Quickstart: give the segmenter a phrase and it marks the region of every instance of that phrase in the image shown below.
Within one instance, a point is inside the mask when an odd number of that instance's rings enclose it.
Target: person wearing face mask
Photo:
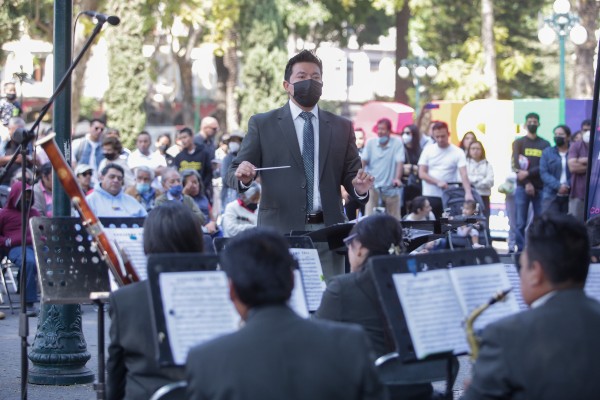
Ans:
[[[568,167],[571,174],[570,186],[571,188],[569,200],[568,213],[573,216],[578,220],[583,221],[585,217],[584,202],[586,190],[586,180],[588,161],[589,148],[588,147],[590,139],[591,120],[584,120],[581,124],[581,132],[582,140],[574,143],[569,147],[568,158]]]
[[[411,203],[414,198],[421,196],[422,190],[422,186],[419,175],[418,161],[422,152],[421,141],[421,137],[419,129],[416,125],[412,124],[404,127],[402,131],[402,139],[405,151],[405,156],[404,169],[402,179],[404,187],[403,199],[404,209],[403,214],[408,214],[411,207]]]
[[[0,101],[0,120],[3,126],[7,128],[10,118],[15,117],[19,117],[22,113],[22,109],[20,104],[17,100],[16,87],[13,82],[6,82],[3,86],[4,97]]]
[[[102,152],[103,158],[99,165],[98,171],[101,171],[108,163],[117,164],[123,168],[125,177],[124,187],[128,187],[135,184],[135,179],[132,170],[129,168],[127,160],[120,157],[123,147],[119,139],[115,137],[105,137],[102,141]]]
[[[228,184],[241,192],[245,192],[260,172],[255,168],[281,167],[285,168],[260,171],[261,183],[264,188],[258,220],[261,226],[269,226],[282,233],[293,231],[314,231],[346,220],[343,211],[340,186],[344,186],[347,192],[363,204],[367,202],[374,178],[362,170],[351,121],[321,109],[317,105],[323,88],[323,69],[321,60],[312,52],[303,50],[288,61],[284,74],[283,88],[289,96],[289,102],[280,108],[252,116],[248,123],[248,132],[243,141],[239,153],[230,166],[227,176]],[[326,278],[344,272],[344,258],[330,250],[328,244],[316,242]]]
[[[257,212],[258,206],[261,196],[261,187],[258,183],[253,182],[248,190],[239,194],[238,199],[231,202],[226,205],[222,223],[224,237],[232,237],[245,230],[257,227]]]
[[[375,177],[374,188],[370,190],[369,200],[365,208],[366,216],[372,215],[380,201],[385,205],[385,213],[399,219],[402,217],[400,212],[402,193],[402,184],[403,164],[405,160],[404,147],[401,139],[391,136],[391,120],[384,118],[378,121],[376,126],[378,137],[368,140],[361,157],[363,169]]]
[[[526,124],[527,134],[513,142],[512,149],[512,167],[517,175],[517,185],[514,194],[516,213],[516,241],[517,251],[522,251],[525,243],[525,229],[527,225],[529,208],[531,203],[534,216],[540,215],[542,211],[542,198],[543,182],[540,175],[540,162],[543,150],[550,146],[549,142],[542,138],[538,137],[537,133],[540,123],[539,114],[531,112],[525,116]]]
[[[134,174],[135,176],[135,184],[128,187],[125,191],[125,193],[133,197],[140,202],[148,212],[154,208],[156,200],[162,193],[150,185],[153,182],[154,176],[153,170],[146,166],[138,166],[135,170]]]
[[[543,212],[550,212],[554,213],[567,214],[568,210],[570,187],[570,172],[567,163],[567,155],[569,148],[571,133],[570,127],[564,125],[558,125],[554,130],[554,138],[555,146],[546,148],[543,152],[540,162],[540,172],[543,183],[544,183],[542,208]]]
[[[221,166],[221,176],[225,177],[231,164],[237,155],[241,147],[241,144],[245,135],[242,131],[233,131],[229,136],[227,143],[228,150],[227,155],[223,158]],[[237,198],[237,191],[235,187],[231,187],[225,178],[222,183],[222,188],[220,196],[221,204],[221,209],[223,212],[226,205]]]
[[[192,211],[200,220],[201,225],[205,225],[206,221],[205,216],[196,204],[193,198],[183,193],[183,186],[180,173],[175,168],[168,168],[163,171],[162,180],[164,193],[155,200],[155,207],[159,207],[163,204],[170,201],[177,201],[182,203]]]

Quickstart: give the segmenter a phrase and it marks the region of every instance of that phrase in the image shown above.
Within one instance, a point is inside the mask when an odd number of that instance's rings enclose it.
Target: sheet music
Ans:
[[[301,273],[309,311],[315,311],[319,308],[322,296],[326,288],[321,263],[316,249],[296,248],[290,248],[289,251],[295,257],[298,262]]]
[[[588,296],[597,300],[600,301],[600,264],[596,263],[592,263],[589,267],[588,275],[586,281],[584,289]]]
[[[125,251],[133,267],[141,280],[147,279],[147,258],[144,252],[143,245],[143,227],[137,228],[104,228],[110,240],[117,244],[119,248]]]
[[[308,318],[309,314],[304,288],[302,281],[302,277],[299,269],[294,269],[294,287],[290,298],[288,302],[288,306],[296,312],[300,316],[304,318]]]
[[[511,284],[509,280],[503,264],[498,263],[494,264],[478,265],[453,268],[449,270],[449,274],[458,294],[458,298],[465,316],[468,316],[474,309],[487,302],[498,292],[510,288]],[[513,294],[511,291],[502,302],[498,302],[491,306],[480,315],[475,322],[474,327],[476,331],[482,329],[488,324],[506,316],[511,315],[519,311],[519,307]]]
[[[524,300],[522,296],[520,284],[520,278],[519,273],[515,264],[509,264],[505,263],[504,266],[508,277],[510,282],[513,289],[511,293],[515,298],[519,306],[520,310],[524,310],[528,309],[528,307]]]
[[[467,346],[466,337],[462,326],[463,314],[457,296],[451,283],[448,271],[440,269],[414,274],[407,273],[401,274],[393,274],[393,281],[401,303],[417,357],[421,359],[431,354],[446,352],[467,352]]]
[[[223,271],[195,271],[191,272],[178,272],[160,273],[159,282],[170,346],[174,361],[178,365],[184,365],[189,350],[194,346],[205,342],[219,336],[235,331],[239,327],[240,318],[229,298],[228,282],[226,275]]]

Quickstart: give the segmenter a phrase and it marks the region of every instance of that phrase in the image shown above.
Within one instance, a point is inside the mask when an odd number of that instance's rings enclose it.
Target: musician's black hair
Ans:
[[[100,172],[100,175],[104,177],[107,173],[109,169],[115,169],[121,172],[123,175],[124,177],[125,173],[123,168],[121,165],[114,163],[107,163],[102,169]]]
[[[545,213],[533,220],[527,231],[527,244],[525,248],[529,262],[538,261],[541,265],[547,277],[552,284],[556,284],[568,282],[579,283],[584,283],[588,273],[590,258],[590,248],[588,236],[584,224],[569,215]],[[522,269],[528,266],[521,266]]]
[[[176,201],[168,201],[154,208],[148,215],[144,223],[144,252],[147,254],[159,253],[202,252],[204,248],[203,237],[200,220],[190,209],[181,203]]]
[[[290,253],[288,244],[282,235],[271,229],[265,228],[255,228],[243,232],[230,239],[220,256],[220,264],[230,279],[241,302],[250,307],[273,304],[283,304],[290,298],[293,287],[293,269],[297,267],[296,261]]]
[[[316,64],[319,68],[321,75],[323,75],[323,68],[321,58],[317,57],[315,53],[308,50],[303,50],[291,58],[289,60],[286,66],[284,73],[284,79],[289,82],[292,73],[293,67],[296,63],[305,62]]]
[[[390,249],[393,249],[393,246],[398,246],[404,253],[403,233],[401,224],[396,218],[386,214],[375,214],[359,221],[352,229],[349,236],[356,234],[356,239],[361,245],[369,250],[369,257],[373,256],[390,254]]]

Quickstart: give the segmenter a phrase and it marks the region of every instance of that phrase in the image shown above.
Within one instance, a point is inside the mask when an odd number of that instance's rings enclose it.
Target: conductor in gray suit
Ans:
[[[528,231],[527,244],[520,258],[520,274],[522,295],[530,309],[490,325],[484,329],[479,358],[474,366],[473,379],[465,395],[464,399],[527,399],[531,400],[598,399],[600,392],[599,368],[600,354],[600,303],[587,297],[583,289],[587,277],[590,258],[589,243],[584,225],[572,217],[555,214],[545,214],[534,220]]]
[[[194,348],[188,354],[186,369],[188,388],[187,398],[193,400],[257,400],[299,399],[326,400],[379,399],[384,395],[383,388],[378,379],[365,331],[355,325],[302,319],[286,305],[294,286],[293,271],[296,262],[289,252],[287,243],[281,235],[270,229],[259,228],[243,232],[231,239],[221,255],[220,263],[229,278],[230,298],[245,324],[240,330]]]
[[[317,106],[322,90],[322,61],[310,51],[304,50],[289,60],[285,69],[283,87],[289,95],[290,101],[279,109],[252,116],[248,124],[248,130],[237,156],[232,163],[227,176],[229,187],[244,191],[257,176],[256,168],[291,166],[287,168],[260,171],[262,194],[258,212],[258,226],[271,226],[283,234],[292,231],[311,231],[345,221],[342,204],[340,186],[344,186],[347,192],[362,204],[367,203],[369,190],[373,184],[373,177],[360,169],[361,163],[355,143],[353,127],[350,121],[323,110]],[[326,276],[343,272],[337,269],[333,271],[324,271]]]

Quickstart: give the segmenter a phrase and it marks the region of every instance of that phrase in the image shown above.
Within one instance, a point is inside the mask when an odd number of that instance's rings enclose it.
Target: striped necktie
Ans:
[[[303,136],[303,147],[302,154],[306,179],[306,208],[309,213],[313,210],[314,188],[314,131],[311,119],[313,115],[312,113],[303,111],[299,116],[304,119]]]

